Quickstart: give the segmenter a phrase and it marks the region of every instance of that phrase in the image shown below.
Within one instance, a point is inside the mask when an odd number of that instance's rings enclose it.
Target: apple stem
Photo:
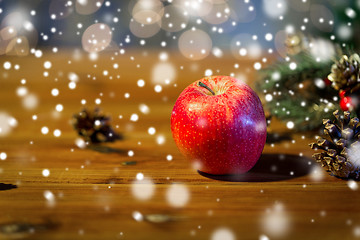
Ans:
[[[198,85],[201,87],[205,88],[209,91],[214,95],[215,95],[215,92],[205,84],[200,81],[199,81]]]

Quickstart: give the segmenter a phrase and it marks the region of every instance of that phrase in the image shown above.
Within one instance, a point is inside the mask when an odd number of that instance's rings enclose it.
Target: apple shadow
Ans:
[[[311,172],[312,166],[308,164],[312,159],[305,157],[301,157],[296,155],[276,154],[263,154],[260,158],[255,166],[248,172],[243,174],[223,175],[215,175],[209,174],[199,171],[198,170],[199,174],[205,177],[216,180],[232,182],[266,182],[281,181],[295,178],[307,175]]]

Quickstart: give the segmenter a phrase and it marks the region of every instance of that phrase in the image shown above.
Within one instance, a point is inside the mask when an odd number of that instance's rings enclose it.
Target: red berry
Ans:
[[[324,81],[326,86],[329,86],[333,83],[327,78],[325,78]]]
[[[340,90],[339,94],[340,98],[344,98],[346,93],[346,91],[342,90]]]
[[[343,111],[347,111],[351,108],[353,107],[351,97],[348,96],[346,97],[341,98],[340,102],[340,106]]]

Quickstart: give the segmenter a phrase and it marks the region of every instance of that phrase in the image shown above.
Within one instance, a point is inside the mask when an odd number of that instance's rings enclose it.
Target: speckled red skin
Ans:
[[[244,173],[248,171],[256,164],[263,150],[266,140],[266,121],[263,108],[260,100],[256,93],[248,86],[234,78],[226,76],[214,76],[204,78],[191,84],[181,93],[174,106],[171,117],[171,128],[174,140],[177,146],[182,153],[193,162],[197,169],[203,172],[216,175]],[[199,81],[204,83],[217,93],[222,93],[214,96],[206,89],[197,85]]]

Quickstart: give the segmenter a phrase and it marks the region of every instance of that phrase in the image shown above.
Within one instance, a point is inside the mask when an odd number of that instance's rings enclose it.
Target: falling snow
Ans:
[[[163,219],[171,219],[173,225],[187,223],[187,213],[198,203],[200,211],[193,216],[197,223],[192,226],[188,224],[183,225],[188,238],[206,237],[212,240],[229,240],[242,239],[243,226],[233,227],[231,216],[237,214],[231,207],[250,200],[260,221],[249,221],[253,228],[260,230],[251,236],[263,240],[292,238],[291,234],[298,220],[305,225],[319,226],[330,216],[337,226],[345,228],[353,237],[360,238],[360,228],[357,219],[350,219],[336,222],[332,210],[323,208],[321,201],[312,206],[313,198],[307,199],[308,208],[315,211],[301,219],[292,218],[293,206],[291,202],[282,202],[283,195],[274,196],[267,187],[266,177],[255,184],[245,181],[238,183],[216,180],[191,172],[192,167],[179,152],[171,151],[174,147],[169,126],[169,119],[159,119],[165,114],[171,115],[171,106],[185,86],[204,76],[229,75],[255,86],[255,79],[275,59],[280,59],[289,73],[300,71],[302,65],[288,49],[290,47],[303,49],[318,63],[327,63],[335,58],[339,48],[352,49],[352,39],[358,35],[355,31],[360,5],[355,3],[344,8],[344,21],[336,16],[336,11],[331,4],[323,2],[272,0],[263,1],[159,0],[115,1],[96,0],[58,1],[52,0],[45,7],[25,5],[19,1],[12,5],[4,2],[0,7],[0,53],[3,57],[1,79],[4,97],[0,110],[0,175],[5,179],[9,176],[18,186],[29,187],[29,175],[35,174],[38,179],[35,185],[39,187],[36,199],[47,208],[57,208],[66,205],[70,198],[49,182],[46,188],[39,184],[49,181],[58,181],[57,177],[70,182],[77,181],[73,176],[79,176],[93,189],[88,201],[95,199],[103,214],[112,214],[129,219],[142,229],[147,222],[146,228],[159,223],[149,221],[148,212],[157,212],[160,207],[146,208],[154,202],[161,206]],[[290,120],[283,122],[280,133],[272,124],[256,126],[258,131],[268,127],[268,141],[263,159],[279,159],[267,166],[269,175],[293,180],[285,183],[297,188],[294,195],[317,194],[322,183],[331,177],[310,159],[312,154],[305,150],[310,136],[293,134],[299,125],[298,121]],[[124,133],[124,142],[95,146],[73,133],[69,122],[73,111],[95,106],[113,114],[113,128]],[[286,95],[297,97],[297,90],[306,92],[310,83],[319,91],[327,91],[328,84],[322,76],[297,84],[289,84],[288,89],[281,85],[282,72],[274,70],[266,80],[266,84],[273,84],[275,90],[258,93],[262,102],[276,105],[282,114],[289,115],[291,111],[288,106],[282,106],[278,99]],[[333,198],[337,189],[346,189],[348,196],[358,193],[358,181],[334,179]],[[37,154],[37,149],[47,148],[49,144],[55,144],[67,153],[60,153],[50,148],[47,153],[50,160],[58,163],[61,168],[52,168]],[[354,143],[347,150],[348,161],[356,167],[360,166],[360,143]],[[130,232],[118,223],[116,237],[132,239]],[[116,212],[126,199],[134,202],[127,209],[126,218]],[[333,101],[320,99],[326,106],[323,112],[329,112],[340,97],[334,96]],[[74,233],[87,238],[92,230],[80,225]],[[94,169],[100,175],[107,174],[105,182],[95,181],[89,172]],[[299,98],[296,104],[303,109],[318,104]],[[22,134],[26,137],[22,146],[9,145]],[[294,39],[285,45],[286,38],[303,35],[305,40],[297,43]],[[222,210],[227,211],[226,221],[217,217]],[[288,151],[295,160],[284,170],[289,156]],[[258,194],[254,199],[246,195],[247,191]],[[301,122],[309,123],[313,120],[306,115]],[[95,128],[103,124],[101,119],[93,122]],[[227,194],[234,190],[238,191],[235,199]],[[10,165],[18,166],[17,171],[7,171]],[[126,185],[126,191],[119,193],[120,184]],[[306,163],[303,169],[297,166],[303,159]],[[29,166],[36,166],[36,172],[27,171]],[[166,229],[166,220],[157,229]],[[160,176],[150,168],[160,168]],[[202,203],[197,202],[200,196],[207,200]],[[218,186],[225,184],[227,189],[219,190]],[[118,196],[120,200],[115,202],[110,196]],[[213,219],[210,225],[202,219]],[[37,228],[31,228],[30,233],[37,233]],[[271,185],[279,183],[272,178]],[[347,207],[340,204],[338,209]],[[281,192],[287,192],[279,186]]]

